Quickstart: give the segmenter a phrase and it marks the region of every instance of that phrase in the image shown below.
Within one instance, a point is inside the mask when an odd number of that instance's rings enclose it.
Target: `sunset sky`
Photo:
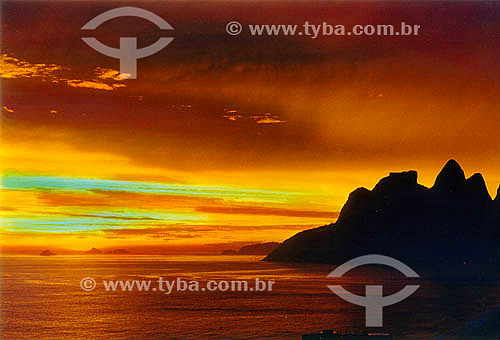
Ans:
[[[66,250],[127,247],[141,251],[224,249],[257,242],[281,241],[304,229],[333,222],[350,192],[361,185],[370,188],[391,171],[418,170],[420,183],[430,186],[447,159],[456,158],[469,176],[481,171],[493,198],[500,183],[500,4],[471,3],[447,4],[348,2],[331,3],[211,1],[195,4],[179,1],[136,1],[125,4],[152,10],[175,28],[165,33],[153,24],[141,18],[112,19],[89,34],[79,29],[100,13],[119,6],[117,2],[4,1],[2,10],[3,40],[0,74],[2,78],[2,134],[0,164],[2,173],[1,244],[5,252],[38,252],[43,249]],[[314,39],[304,36],[252,36],[246,31],[234,37],[225,32],[225,23],[235,20],[245,24],[347,24],[421,24],[420,36],[325,36]],[[139,47],[148,46],[164,35],[174,37],[173,42],[158,53],[138,61],[138,79],[119,80],[119,60],[102,55],[85,44],[80,38],[91,35],[108,45],[118,47],[119,37],[138,37]]]

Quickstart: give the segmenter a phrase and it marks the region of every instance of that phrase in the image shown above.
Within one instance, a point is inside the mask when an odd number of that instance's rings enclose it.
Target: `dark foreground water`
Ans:
[[[300,339],[301,334],[330,329],[347,332],[374,331],[364,327],[364,308],[345,302],[331,292],[326,285],[340,283],[355,294],[364,295],[365,284],[383,284],[385,295],[395,293],[410,282],[396,271],[375,268],[355,269],[339,281],[325,277],[334,267],[326,266],[291,266],[261,262],[257,257],[227,256],[102,256],[5,256],[1,258],[2,303],[1,307],[2,339],[230,339]],[[393,333],[397,339],[431,339],[464,326],[481,313],[499,304],[499,289],[497,283],[457,282],[432,282],[423,278],[416,281],[422,286],[415,294],[398,304],[384,308],[384,331]],[[173,281],[178,277],[188,280],[199,280],[202,287],[207,280],[249,280],[252,284],[256,278],[275,281],[272,292],[177,292],[167,295],[159,291],[106,292],[101,280],[156,280],[160,276]],[[81,290],[80,279],[91,276],[98,282],[95,290],[88,292]]]

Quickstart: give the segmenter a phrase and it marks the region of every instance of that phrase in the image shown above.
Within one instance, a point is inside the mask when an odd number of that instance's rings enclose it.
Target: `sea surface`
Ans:
[[[260,257],[237,256],[141,256],[129,255],[59,256],[1,256],[1,339],[194,339],[277,339],[298,340],[303,333],[314,333],[328,329],[344,332],[359,333],[367,331],[390,332],[397,339],[432,339],[465,326],[483,312],[499,304],[499,283],[429,281],[424,278],[418,279],[420,289],[410,297],[396,305],[384,307],[384,327],[380,329],[365,329],[364,308],[350,304],[332,293],[326,285],[339,284],[356,294],[364,295],[365,284],[384,284],[384,296],[396,292],[414,280],[407,279],[400,273],[391,269],[369,268],[352,270],[340,280],[326,277],[334,267],[322,265],[288,265],[263,262]],[[199,280],[201,286],[209,280],[248,280],[252,287],[255,278],[275,281],[272,291],[259,292],[253,291],[239,292],[175,291],[169,294],[159,291],[105,291],[101,280],[149,280],[156,281],[160,276],[167,280]],[[84,277],[92,277],[98,284],[93,291],[84,291],[79,284]]]

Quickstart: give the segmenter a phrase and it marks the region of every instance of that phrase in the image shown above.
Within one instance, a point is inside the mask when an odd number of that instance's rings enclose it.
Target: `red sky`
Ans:
[[[300,230],[334,221],[349,192],[362,185],[370,188],[390,171],[418,169],[422,184],[431,185],[440,167],[451,157],[460,161],[469,176],[478,171],[484,174],[493,197],[500,182],[499,134],[500,6],[494,3],[300,2],[206,2],[194,5],[187,2],[131,2],[126,4],[153,11],[175,27],[169,34],[175,41],[155,55],[139,60],[137,80],[117,80],[118,60],[97,53],[83,42],[81,27],[98,14],[116,7],[116,3],[72,1],[67,2],[7,1],[3,3],[3,59],[2,167],[4,175],[2,222],[3,246],[24,248],[46,246],[80,249],[93,247],[154,246],[190,247],[235,242],[281,241]],[[225,23],[235,20],[246,24],[347,24],[420,24],[420,36],[362,37],[251,36],[247,30],[235,37],[225,33]],[[118,46],[119,36],[137,36],[141,48],[163,36],[154,24],[138,18],[119,18],[99,26],[94,36],[109,46]]]

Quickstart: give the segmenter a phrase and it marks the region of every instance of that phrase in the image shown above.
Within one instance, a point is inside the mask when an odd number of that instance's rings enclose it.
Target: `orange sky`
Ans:
[[[349,192],[360,186],[372,187],[390,171],[417,169],[421,184],[431,185],[441,166],[450,158],[458,159],[469,176],[478,171],[484,174],[493,197],[500,182],[499,133],[500,35],[499,5],[491,3],[429,4],[378,3],[222,2],[193,5],[183,2],[132,2],[161,16],[172,25],[174,41],[161,52],[138,61],[138,80],[119,80],[117,60],[99,54],[83,43],[80,27],[97,15],[115,6],[99,2],[31,2],[9,1],[3,3],[3,53],[1,67],[3,93],[1,162],[3,175],[2,206],[2,243],[4,250],[60,248],[83,250],[92,247],[154,247],[202,249],[204,245],[276,241],[282,241],[298,231],[334,221]],[[225,33],[225,24],[235,19],[244,24],[300,24],[304,22],[340,24],[395,24],[401,21],[422,25],[419,37],[254,37],[247,33],[232,37]],[[152,24],[138,18],[120,18],[99,26],[94,35],[103,43],[116,46],[120,36],[138,36],[139,47],[155,42],[162,33]]]

